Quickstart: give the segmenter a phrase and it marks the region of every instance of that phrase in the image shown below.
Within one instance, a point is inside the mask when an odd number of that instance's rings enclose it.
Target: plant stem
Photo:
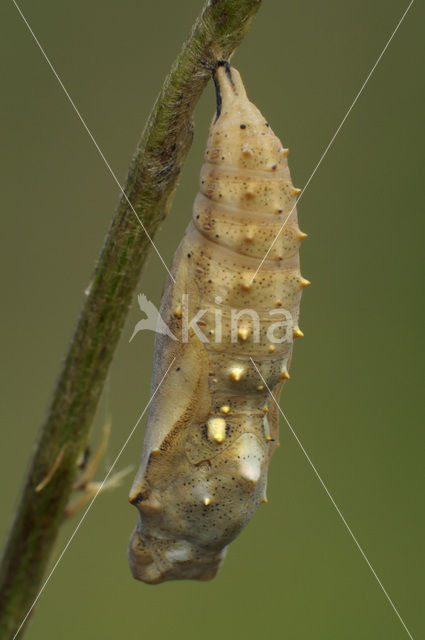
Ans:
[[[208,0],[162,87],[132,160],[125,188],[127,198],[122,195],[94,272],[90,291],[85,301],[31,462],[5,550],[0,572],[0,637],[4,640],[14,639],[20,631],[39,591],[52,548],[62,521],[77,468],[77,458],[84,448],[103,386],[141,271],[150,249],[150,241],[131,208],[130,201],[151,239],[169,211],[177,180],[192,141],[192,113],[217,61],[229,58],[246,34],[262,0]],[[47,476],[60,455],[60,463],[52,478],[40,492],[34,490]]]

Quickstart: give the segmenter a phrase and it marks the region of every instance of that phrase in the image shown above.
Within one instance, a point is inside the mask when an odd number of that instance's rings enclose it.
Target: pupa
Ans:
[[[171,331],[156,334],[152,391],[157,389],[149,410],[140,465],[128,499],[139,511],[139,520],[129,542],[129,561],[134,578],[153,584],[175,579],[209,580],[216,575],[229,544],[237,536],[266,497],[267,469],[272,455],[278,445],[278,411],[268,389],[278,401],[283,384],[288,377],[294,337],[303,336],[297,322],[302,289],[310,283],[300,275],[299,247],[306,234],[300,231],[297,220],[296,201],[299,190],[292,185],[287,159],[288,153],[256,106],[249,101],[238,71],[225,63],[218,65],[214,72],[218,108],[211,124],[192,219],[177,250],[171,268],[172,277],[166,282],[159,314]]]

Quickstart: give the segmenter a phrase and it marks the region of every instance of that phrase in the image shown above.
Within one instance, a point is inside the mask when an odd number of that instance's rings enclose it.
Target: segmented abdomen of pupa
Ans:
[[[130,566],[135,577],[149,583],[188,578],[206,580],[216,575],[227,546],[245,526],[261,502],[266,502],[267,465],[278,442],[278,410],[269,390],[277,401],[283,383],[288,377],[294,337],[302,336],[298,323],[301,291],[309,283],[301,277],[299,265],[299,244],[305,236],[299,229],[295,205],[298,192],[292,184],[287,161],[287,152],[257,108],[248,99],[238,71],[223,64],[216,69],[217,112],[211,125],[192,218],[171,266],[174,280],[168,279],[159,312],[177,339],[157,334],[152,390],[158,389],[150,406],[140,467],[128,499],[139,509],[139,520],[129,545]]]

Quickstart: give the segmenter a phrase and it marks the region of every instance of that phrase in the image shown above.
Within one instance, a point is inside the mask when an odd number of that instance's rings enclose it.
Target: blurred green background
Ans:
[[[301,326],[307,337],[296,343],[290,382],[285,387],[281,405],[414,637],[423,637],[424,548],[423,321],[424,308],[422,262],[425,223],[423,213],[423,42],[424,6],[416,2],[298,205],[301,228],[310,235],[302,249],[303,274],[314,282],[303,296]],[[405,632],[286,425],[281,422],[281,448],[272,461],[267,504],[232,545],[220,573],[212,583],[169,583],[152,588],[130,578],[125,549],[138,513],[126,502],[131,475],[121,488],[99,497],[43,593],[27,634],[29,640],[146,638],[196,639],[279,637],[291,639],[403,640]],[[117,187],[10,1],[0,5],[2,76],[1,82],[2,178],[1,289],[2,295],[0,477],[1,500],[0,537],[6,536],[29,456],[118,196]],[[290,164],[295,185],[303,187],[407,5],[407,0],[265,1],[248,36],[232,61],[242,73],[248,92],[290,151]],[[120,180],[124,180],[134,147],[165,75],[201,7],[201,0],[31,2],[21,0],[21,7]],[[140,314],[135,299],[96,419],[91,442],[98,442],[105,415],[112,414],[113,426],[107,456],[97,475],[101,480],[148,400],[154,335],[146,332],[127,343]],[[156,240],[168,263],[189,220],[214,99],[210,85],[197,108],[194,145],[180,181],[173,209]],[[139,289],[158,304],[166,272],[153,252]],[[138,463],[143,435],[142,424],[123,455],[118,468]],[[54,562],[79,520],[66,523],[51,557]]]

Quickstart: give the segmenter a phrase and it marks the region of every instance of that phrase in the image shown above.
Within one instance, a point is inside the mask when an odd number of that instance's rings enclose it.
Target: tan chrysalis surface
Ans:
[[[257,108],[248,99],[238,71],[223,64],[215,72],[218,104],[209,135],[192,218],[171,265],[175,282],[168,278],[159,313],[177,339],[157,334],[152,389],[156,389],[171,362],[175,360],[151,403],[140,465],[129,498],[139,511],[139,519],[129,544],[129,560],[134,577],[151,584],[173,579],[211,579],[217,572],[229,543],[236,537],[265,498],[268,464],[278,442],[278,412],[275,404],[250,359],[254,360],[276,400],[287,377],[294,337],[301,336],[298,320],[301,291],[309,283],[300,276],[298,247],[305,236],[298,227],[295,205],[298,191],[292,186],[286,151]],[[285,225],[256,276],[255,271],[286,220]]]

